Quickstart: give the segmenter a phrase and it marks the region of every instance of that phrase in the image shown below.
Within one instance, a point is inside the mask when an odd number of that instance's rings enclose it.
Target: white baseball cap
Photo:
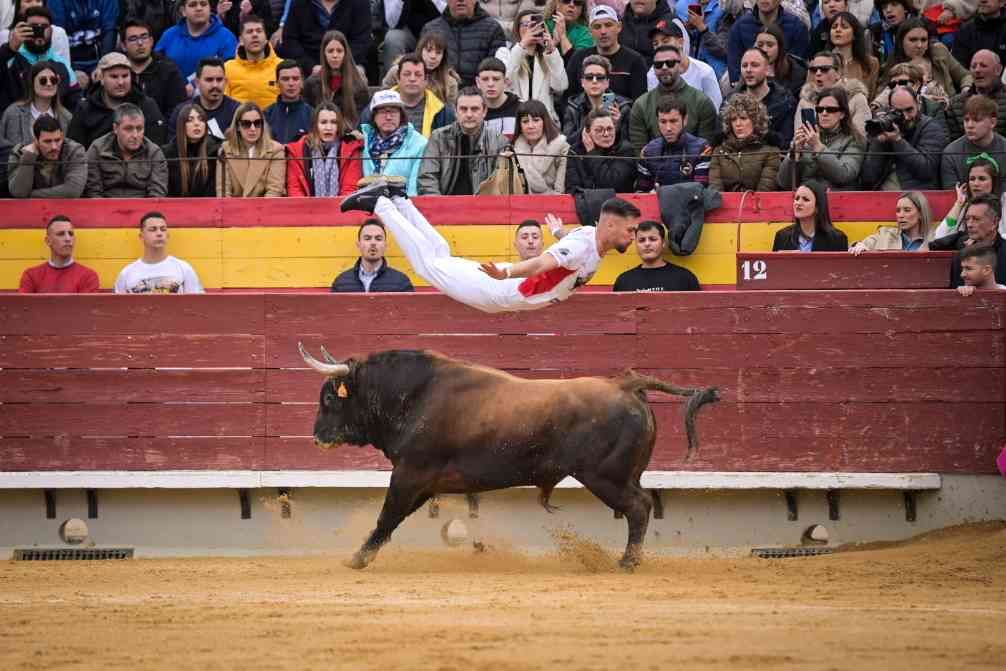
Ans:
[[[372,113],[381,107],[394,106],[398,107],[404,111],[405,107],[398,91],[386,90],[377,91],[373,96],[370,105]]]
[[[600,20],[609,19],[616,22],[621,22],[616,11],[612,7],[605,5],[597,5],[591,10],[589,22],[591,24],[596,21]]]

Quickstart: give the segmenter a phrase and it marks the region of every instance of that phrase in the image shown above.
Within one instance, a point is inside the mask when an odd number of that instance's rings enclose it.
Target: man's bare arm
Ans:
[[[544,253],[537,257],[516,263],[505,269],[499,267],[492,263],[481,263],[481,270],[494,279],[501,280],[509,278],[524,278],[539,274],[557,268],[559,264],[551,254]]]

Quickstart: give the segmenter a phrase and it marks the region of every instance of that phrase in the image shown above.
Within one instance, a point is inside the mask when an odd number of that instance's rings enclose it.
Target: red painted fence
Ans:
[[[349,447],[329,452],[316,451],[309,437],[322,377],[305,369],[295,346],[300,339],[315,352],[321,343],[339,357],[391,348],[427,348],[531,377],[614,374],[629,366],[685,385],[720,385],[725,401],[702,410],[699,423],[702,446],[696,461],[685,465],[681,404],[658,393],[652,398],[660,429],[652,470],[993,473],[1006,422],[1006,292],[983,292],[966,299],[948,290],[927,291],[747,292],[683,294],[588,294],[534,313],[484,315],[440,295],[320,295],[272,294],[177,296],[0,296],[0,470],[368,469],[389,467],[376,450]]]

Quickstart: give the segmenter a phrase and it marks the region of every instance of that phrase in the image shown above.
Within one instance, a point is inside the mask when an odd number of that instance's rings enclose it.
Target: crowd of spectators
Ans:
[[[530,194],[569,193],[592,189],[646,192],[677,183],[697,182],[722,191],[794,191],[796,209],[810,210],[775,244],[791,248],[838,248],[840,241],[826,214],[827,190],[958,190],[958,203],[941,226],[925,226],[925,243],[953,236],[958,247],[974,242],[960,234],[989,170],[992,196],[1001,196],[999,171],[1006,157],[1006,16],[1002,0],[935,4],[918,0],[706,0],[695,3],[665,0],[174,0],[0,0],[0,146],[1,196],[18,198],[135,197],[337,197],[355,190],[361,178],[401,175],[414,195],[473,195],[485,192],[507,157],[518,165]],[[875,250],[889,243],[876,239],[859,245]]]

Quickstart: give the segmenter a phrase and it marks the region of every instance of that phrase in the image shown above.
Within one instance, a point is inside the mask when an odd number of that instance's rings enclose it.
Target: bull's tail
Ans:
[[[688,442],[688,446],[685,461],[690,461],[693,454],[697,452],[699,443],[695,423],[695,415],[703,405],[719,401],[719,393],[717,387],[699,388],[689,388],[679,387],[650,376],[641,375],[630,369],[621,379],[620,384],[621,388],[632,393],[642,394],[644,390],[653,390],[680,396],[688,397],[685,407],[685,425]]]

